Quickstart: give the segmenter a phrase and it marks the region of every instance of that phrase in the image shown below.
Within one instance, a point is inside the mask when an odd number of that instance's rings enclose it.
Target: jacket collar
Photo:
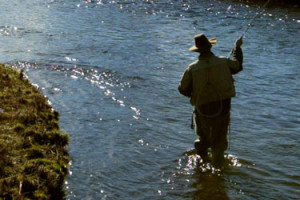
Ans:
[[[201,53],[198,58],[200,60],[205,60],[210,58],[214,56],[214,54],[210,51],[202,53]]]

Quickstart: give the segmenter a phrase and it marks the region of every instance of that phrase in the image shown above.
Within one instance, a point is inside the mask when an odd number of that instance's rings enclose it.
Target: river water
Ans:
[[[0,61],[25,71],[31,81],[39,86],[52,103],[54,108],[60,112],[61,128],[70,134],[71,138],[68,148],[71,156],[70,173],[66,180],[67,198],[71,200],[118,199],[177,199],[300,199],[300,154],[299,150],[300,122],[300,61],[299,36],[300,24],[299,9],[289,8],[267,7],[264,12],[256,5],[241,4],[230,1],[204,0],[115,0],[91,1],[69,0],[40,0],[8,1],[0,0]],[[232,100],[232,117],[230,138],[230,148],[227,152],[228,167],[220,172],[210,166],[195,162],[195,158],[184,153],[191,148],[196,137],[190,128],[190,121],[192,108],[187,98],[180,95],[177,90],[178,83],[184,70],[189,63],[197,59],[197,55],[187,49],[193,45],[193,35],[203,32],[209,37],[217,37],[220,42],[213,48],[214,54],[227,56],[235,41],[243,32],[251,19],[258,11],[260,14],[244,37],[244,71],[235,76],[237,92],[237,97]]]

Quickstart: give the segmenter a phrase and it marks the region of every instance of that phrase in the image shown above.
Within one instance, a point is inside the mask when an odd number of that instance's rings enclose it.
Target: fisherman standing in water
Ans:
[[[195,108],[196,133],[198,137],[194,144],[198,155],[200,155],[204,162],[208,161],[208,148],[211,148],[212,154],[212,164],[216,167],[221,167],[224,161],[224,153],[228,146],[227,137],[228,128],[230,121],[231,98],[236,96],[232,74],[236,74],[242,70],[243,56],[241,46],[243,42],[241,37],[235,42],[235,46],[232,51],[233,59],[215,56],[210,48],[218,42],[215,38],[208,40],[204,34],[195,35],[195,45],[189,50],[200,53],[198,60],[190,64],[185,71],[180,82],[178,89],[181,94],[190,98],[190,102]]]

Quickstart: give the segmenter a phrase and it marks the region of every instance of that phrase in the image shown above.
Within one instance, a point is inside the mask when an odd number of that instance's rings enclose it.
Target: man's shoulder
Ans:
[[[213,58],[217,59],[222,60],[228,60],[228,58],[224,56],[216,56]]]
[[[189,64],[189,68],[190,67],[194,66],[198,64],[199,60],[195,60],[195,61]]]
[[[214,56],[214,57],[211,61],[211,62],[219,65],[223,65],[227,63],[229,59],[227,57],[223,56]]]
[[[197,60],[189,64],[188,68],[186,69],[191,70],[192,70],[198,67],[199,63],[199,60]]]

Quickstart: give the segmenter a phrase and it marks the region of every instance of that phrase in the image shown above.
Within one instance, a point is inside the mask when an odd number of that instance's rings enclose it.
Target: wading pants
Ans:
[[[219,166],[223,164],[224,160],[224,153],[228,146],[227,137],[228,128],[230,120],[230,112],[223,113],[216,117],[212,118],[205,117],[200,115],[196,108],[195,114],[196,128],[196,133],[199,139],[195,141],[195,149],[197,150],[197,154],[200,155],[203,160],[206,161],[208,157],[207,152],[208,154],[208,148],[211,148],[212,152],[212,164],[215,166]]]

